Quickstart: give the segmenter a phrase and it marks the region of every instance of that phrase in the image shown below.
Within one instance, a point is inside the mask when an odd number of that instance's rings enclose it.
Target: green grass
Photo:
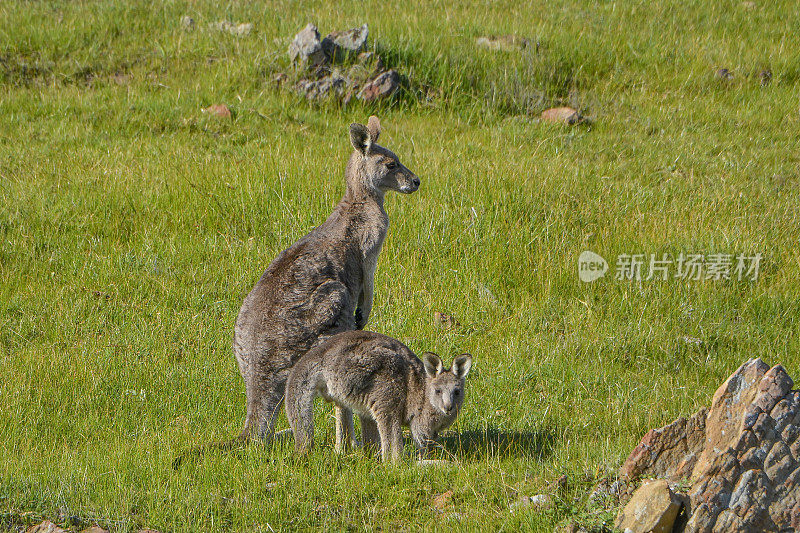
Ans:
[[[751,11],[738,2],[511,2],[482,6],[450,2],[418,2],[399,12],[380,3],[198,2],[3,2],[0,6],[0,529],[46,518],[77,528],[94,521],[117,530],[201,531],[326,529],[541,530],[573,518],[595,529],[609,528],[615,513],[586,503],[586,492],[600,476],[614,472],[645,432],[708,404],[717,385],[746,359],[759,356],[800,376],[800,213],[797,10],[793,2],[761,2]],[[386,201],[392,223],[376,276],[376,305],[368,328],[398,337],[416,351],[435,350],[448,359],[466,350],[477,357],[465,408],[439,453],[455,462],[450,469],[387,468],[360,453],[335,456],[330,406],[318,406],[318,448],[307,461],[296,461],[287,445],[214,455],[174,473],[169,464],[183,449],[236,435],[244,418],[244,388],[231,352],[232,326],[241,301],[275,255],[324,220],[343,192],[343,168],[350,151],[346,126],[378,112],[385,128],[381,140],[423,179],[420,192]],[[289,67],[285,51],[290,37],[310,20],[326,32],[368,22],[371,45],[409,79],[402,95],[390,105],[314,105],[273,87],[271,75]],[[577,256],[589,248],[613,263],[618,253],[761,252],[766,257],[758,282],[618,281],[609,276],[589,285],[577,280]],[[508,506],[518,495],[544,493],[564,473],[571,482],[552,509],[510,514]],[[591,126],[556,128],[531,120],[542,108],[571,103],[593,119]],[[517,32],[540,45],[520,53],[486,51],[473,45],[476,36]],[[254,22],[253,34],[240,38],[207,30],[210,21]],[[199,110],[216,102],[232,106],[234,121],[214,120]],[[450,331],[435,328],[433,312],[454,314],[462,325]],[[431,499],[453,489],[454,510],[434,511]],[[197,19],[194,33],[179,27],[184,13]],[[728,84],[713,75],[722,66],[736,73]],[[772,83],[762,88],[757,72],[773,71]]]

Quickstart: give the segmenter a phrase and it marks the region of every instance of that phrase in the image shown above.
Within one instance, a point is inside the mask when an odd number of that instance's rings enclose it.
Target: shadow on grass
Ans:
[[[553,453],[557,440],[557,433],[555,428],[545,429],[535,429],[527,431],[505,431],[489,426],[484,428],[471,429],[457,433],[444,435],[439,438],[439,448],[449,455],[467,459],[504,458],[525,458],[544,459]]]

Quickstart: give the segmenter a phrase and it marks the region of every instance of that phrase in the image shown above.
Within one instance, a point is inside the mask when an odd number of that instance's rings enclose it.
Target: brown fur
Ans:
[[[385,335],[363,331],[350,331],[333,336],[311,350],[294,366],[288,378],[286,396],[287,415],[294,434],[296,452],[306,453],[313,445],[313,400],[318,396],[336,403],[349,419],[346,431],[352,433],[352,414],[356,413],[360,419],[365,444],[379,444],[383,461],[398,461],[402,450],[402,426],[410,427],[413,440],[419,452],[424,454],[441,431],[453,423],[463,403],[465,379],[471,368],[472,358],[468,353],[455,359],[452,369],[444,370],[440,358],[432,353],[423,354],[423,361],[401,342]],[[337,438],[347,442],[349,435],[337,433]]]
[[[345,170],[346,190],[344,196],[325,222],[275,258],[243,302],[235,324],[233,349],[246,387],[247,413],[242,432],[237,442],[257,437],[270,442],[283,397],[286,380],[293,365],[309,349],[322,339],[338,332],[363,328],[370,315],[373,298],[373,278],[378,255],[390,224],[384,206],[384,193],[392,190],[409,194],[418,190],[420,180],[389,150],[376,144],[380,131],[379,120],[373,116],[367,125],[350,124],[350,139],[354,149]],[[229,447],[236,444],[220,443],[213,447]]]

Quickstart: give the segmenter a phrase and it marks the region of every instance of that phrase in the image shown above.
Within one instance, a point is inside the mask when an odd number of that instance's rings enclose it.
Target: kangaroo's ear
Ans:
[[[460,379],[466,378],[471,369],[473,359],[471,354],[466,353],[457,357],[454,361],[452,367],[452,372]]]
[[[367,127],[358,123],[352,123],[350,126],[350,139],[354,149],[365,155],[370,149],[372,142],[370,133]]]
[[[376,116],[373,115],[369,117],[367,127],[369,134],[371,142],[373,143],[377,142],[378,139],[381,132],[381,126],[379,120]]]
[[[439,356],[434,353],[430,352],[425,352],[422,356],[423,361],[426,373],[430,377],[435,377],[442,373],[443,369],[443,364]]]

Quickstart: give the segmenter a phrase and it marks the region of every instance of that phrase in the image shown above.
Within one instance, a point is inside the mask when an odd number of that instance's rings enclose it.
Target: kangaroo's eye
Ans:
[[[386,163],[386,167],[391,170],[391,169],[395,169],[397,167],[397,163],[394,161],[390,161]]]
[[[458,397],[461,391],[458,389],[457,388],[454,392],[454,396]]]
[[[440,395],[442,391],[440,390],[442,389],[436,389],[435,392],[437,395]]]

